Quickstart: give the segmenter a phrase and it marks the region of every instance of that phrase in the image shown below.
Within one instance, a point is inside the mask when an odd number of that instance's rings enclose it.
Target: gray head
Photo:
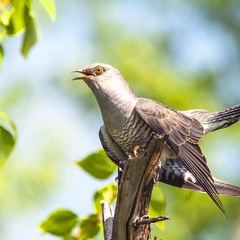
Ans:
[[[101,110],[104,120],[108,115],[108,119],[112,118],[109,116],[113,112],[118,115],[118,111],[122,117],[123,112],[130,111],[130,107],[127,110],[125,106],[133,105],[130,103],[135,100],[136,96],[131,90],[119,71],[110,65],[102,63],[95,63],[88,66],[83,69],[72,71],[83,74],[83,76],[77,77],[72,80],[83,80],[90,88],[93,92],[97,100]]]
[[[82,76],[74,78],[74,80],[84,80],[87,84],[92,90],[95,93],[96,90],[101,90],[105,92],[108,90],[107,92],[116,89],[116,86],[119,90],[122,86],[124,89],[129,88],[128,84],[125,81],[119,71],[110,65],[102,63],[93,63],[83,69],[74,71],[72,72],[77,72],[82,74],[85,76]]]

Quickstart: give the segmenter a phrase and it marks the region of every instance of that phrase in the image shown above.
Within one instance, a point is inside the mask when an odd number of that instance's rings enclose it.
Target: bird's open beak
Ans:
[[[92,72],[88,71],[87,71],[83,69],[84,70],[73,70],[72,73],[80,73],[84,75],[85,76],[76,77],[71,80],[83,80],[89,77],[89,76],[93,76]]]

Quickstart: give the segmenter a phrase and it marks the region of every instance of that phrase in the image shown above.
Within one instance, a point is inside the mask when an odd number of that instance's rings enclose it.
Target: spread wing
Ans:
[[[211,175],[211,173],[206,163],[206,160],[199,147],[198,142],[203,135],[203,128],[201,124],[195,119],[190,118],[161,104],[151,100],[147,99],[140,98],[136,104],[135,109],[138,113],[148,125],[152,128],[153,132],[160,134],[164,134],[168,135],[166,142],[172,150],[179,158],[183,163],[187,169],[196,179],[199,184],[206,192],[221,210],[225,215],[225,211],[219,198],[218,197],[218,193],[214,185],[214,181]]]

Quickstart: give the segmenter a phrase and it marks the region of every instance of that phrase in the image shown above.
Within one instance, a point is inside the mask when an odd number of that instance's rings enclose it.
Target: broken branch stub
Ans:
[[[158,171],[160,158],[165,142],[167,136],[163,135],[156,135],[149,144],[145,155],[138,156],[135,158],[129,160],[125,163],[122,175],[120,181],[115,213],[113,224],[113,232],[112,239],[114,240],[125,239],[129,240],[142,239],[147,239],[150,235],[150,226],[151,222],[149,221],[144,224],[135,224],[139,218],[140,221],[144,216],[147,216],[153,187],[155,181],[154,179]]]

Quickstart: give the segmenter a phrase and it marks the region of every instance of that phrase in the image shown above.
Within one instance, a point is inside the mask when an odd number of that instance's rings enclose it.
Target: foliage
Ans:
[[[100,206],[100,201],[103,200],[109,203],[109,204],[113,204],[116,198],[117,194],[117,186],[114,184],[112,184],[107,186],[103,187],[96,191],[93,198],[94,212],[84,217],[79,217],[74,213],[69,210],[65,209],[61,209],[57,210],[52,213],[40,224],[39,228],[43,230],[44,232],[52,234],[56,236],[61,236],[64,240],[71,239],[83,239],[83,240],[95,237],[102,229],[102,222],[101,218],[102,210]],[[97,154],[96,157],[97,160]]]
[[[16,141],[16,134],[17,136],[16,128],[13,122],[9,117],[8,115],[2,112],[0,112],[0,168],[5,164],[13,149]]]
[[[91,214],[79,219],[79,221],[76,220],[77,215],[68,210],[57,210],[53,212],[50,216],[41,223],[40,228],[44,231],[51,234],[62,237],[66,240],[66,237],[73,237],[77,239],[87,239],[95,237],[99,232],[102,228],[101,212],[100,201],[103,200],[111,205],[115,202],[117,195],[117,187],[115,184],[111,184],[98,189],[95,193],[93,199],[94,208],[94,212]],[[107,179],[111,174],[115,172],[116,167],[108,158],[103,149],[91,154],[82,160],[77,162],[78,167],[79,166],[88,173],[92,176],[99,179]],[[149,214],[152,216],[158,216],[165,213],[164,212],[166,205],[166,200],[164,194],[160,188],[156,187],[153,192],[150,207]],[[163,223],[158,223],[157,226],[161,227]],[[65,224],[66,229],[61,226]],[[69,217],[71,222],[69,224]],[[75,235],[69,235],[75,233]]]
[[[62,42],[72,43],[72,39],[67,37],[70,33],[84,28],[85,32],[74,36],[79,39],[75,47],[76,61],[72,55],[68,55],[70,46],[60,45],[55,60],[63,59],[63,65],[55,66],[48,62],[51,68],[51,72],[57,80],[62,79],[53,83],[48,75],[50,85],[44,85],[43,91],[60,92],[56,101],[62,102],[60,98],[68,98],[74,101],[74,113],[78,112],[75,104],[89,106],[93,101],[93,97],[88,92],[83,96],[84,87],[80,90],[74,87],[69,91],[70,85],[66,79],[72,78],[65,74],[71,71],[75,64],[86,66],[86,61],[101,61],[110,63],[120,70],[133,88],[139,95],[155,99],[176,109],[199,108],[205,108],[216,110],[239,102],[239,60],[240,38],[238,10],[239,1],[235,0],[227,1],[223,0],[210,2],[205,0],[201,2],[182,0],[178,2],[170,1],[154,1],[150,3],[133,1],[118,3],[113,1],[76,1],[71,9],[71,2],[55,2],[62,7],[62,16],[72,20],[68,10],[76,9],[81,17],[79,21],[72,21],[68,28],[68,34],[63,32],[64,37]],[[228,221],[216,210],[208,197],[202,194],[167,187],[159,183],[154,189],[150,211],[151,216],[161,215],[165,212],[172,218],[164,225],[153,226],[154,234],[164,239],[233,239],[237,235],[239,220],[239,199],[229,198],[221,198],[229,216]],[[67,240],[86,239],[99,235],[102,230],[100,200],[104,200],[112,204],[116,200],[117,188],[115,184],[111,184],[97,190],[92,198],[93,211],[85,216],[74,212],[70,209],[60,209],[53,212],[39,225],[43,231]],[[39,38],[39,30],[36,11],[31,0],[5,0],[0,2],[0,41],[21,33],[23,38],[21,50],[23,56],[27,58],[29,52]],[[203,142],[205,149],[212,154],[213,158],[209,157],[208,162],[214,166],[213,172],[218,173],[216,166],[224,170],[225,176],[233,177],[231,165],[238,171],[235,159],[239,151],[234,154],[227,150],[237,148],[239,140],[239,125],[230,128],[221,133],[216,133],[209,137],[207,143]],[[106,156],[104,152],[100,150],[75,163],[95,179],[100,180],[108,179],[117,169]],[[220,60],[220,64],[209,64],[197,65],[197,70],[192,70],[190,61],[180,55],[198,54],[205,51],[204,40],[200,49],[192,43],[189,32],[201,41],[208,37],[215,43],[223,42],[221,50],[215,57]],[[3,113],[0,117],[4,124],[0,120],[0,166],[4,164],[15,146],[16,136],[16,129],[7,116]],[[32,192],[38,188],[41,193],[46,192],[39,186],[43,181],[48,184],[52,181],[35,172],[30,166],[28,171],[31,175],[25,176],[23,185],[19,184],[16,188],[19,195],[11,200],[24,195],[24,191]],[[42,169],[50,171],[48,163],[59,157],[53,150],[57,139],[47,141],[49,134],[44,132],[41,137],[51,153],[50,158],[41,147],[42,158],[46,159],[43,165]],[[28,96],[32,89],[23,91],[19,88],[26,88],[22,81],[25,76],[17,79],[21,84],[13,86],[18,90],[12,92],[10,101],[14,100],[9,109],[18,106],[17,95]],[[38,0],[51,19],[55,20],[55,6],[53,0]],[[86,37],[92,53],[85,60],[82,52],[88,52],[88,48],[81,42]],[[3,42],[0,46],[0,65],[7,50]],[[15,179],[16,171],[12,173],[10,168],[11,174],[5,179],[8,183]],[[224,138],[218,147],[213,148],[213,142]],[[3,189],[2,199],[7,199],[7,189]],[[37,66],[34,70],[38,75],[44,71]],[[11,70],[15,63],[14,58],[7,68]],[[46,61],[46,54],[43,59],[38,58],[38,63]],[[45,94],[41,101],[48,100],[49,95]],[[27,146],[23,156],[33,146]],[[61,150],[67,152],[68,148],[64,145]],[[33,163],[40,152],[35,152]],[[90,111],[87,107],[84,116],[88,115]],[[63,118],[68,118],[67,114],[62,113]],[[61,19],[61,26],[67,24]],[[61,166],[66,166],[66,162],[61,162]],[[23,205],[24,213],[26,206],[25,201]],[[182,19],[177,18],[181,12]],[[81,205],[80,211],[86,207]],[[18,169],[22,166],[17,162]],[[4,102],[1,94],[1,104]],[[20,113],[24,110],[21,105]],[[232,140],[235,135],[236,143]],[[37,84],[32,80],[30,84]],[[30,101],[26,97],[28,106]],[[54,174],[58,171],[54,167]],[[33,127],[28,126],[31,132]],[[32,200],[37,200],[35,195]],[[52,84],[54,88],[48,88]],[[204,33],[200,32],[203,27]],[[220,227],[224,224],[225,228]],[[136,3],[138,7],[136,12]]]
[[[1,1],[0,6],[0,42],[5,38],[15,35],[23,31],[23,38],[21,52],[24,57],[28,57],[27,56],[30,50],[37,41],[39,37],[39,32],[36,20],[36,16],[33,8],[33,4],[32,0],[22,0],[24,1],[14,0],[10,1],[6,0],[5,1]],[[53,21],[55,18],[55,6],[53,0],[39,0],[40,2]],[[0,66],[3,60],[3,55],[4,53],[2,45],[0,45]]]
[[[74,228],[78,221],[77,215],[69,210],[65,209],[58,209],[60,210],[55,211],[51,214],[50,214],[48,218],[40,224],[39,228],[46,232],[50,233],[57,236],[61,236],[65,237],[70,234],[73,228]]]
[[[94,177],[98,179],[105,179],[111,175],[116,169],[117,168],[115,164],[114,164],[107,158],[106,154],[103,149],[101,150],[100,150],[91,154],[85,158],[75,163],[78,165],[87,172]]]

